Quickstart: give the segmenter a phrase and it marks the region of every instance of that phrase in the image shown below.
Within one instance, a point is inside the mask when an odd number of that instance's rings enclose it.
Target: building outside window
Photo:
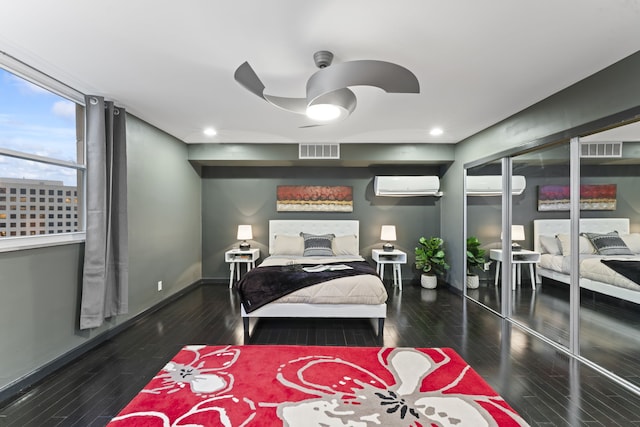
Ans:
[[[16,72],[10,72],[0,63],[0,152],[0,195],[10,194],[10,204],[1,203],[0,208],[0,219],[19,217],[25,219],[24,212],[65,210],[73,208],[73,223],[63,227],[62,223],[42,222],[2,222],[0,229],[0,239],[22,236],[40,236],[50,234],[84,232],[83,208],[84,180],[84,107],[80,103],[81,98],[76,93],[75,102],[35,82],[39,80],[37,74],[26,77]],[[38,216],[33,213],[29,218],[34,219]]]

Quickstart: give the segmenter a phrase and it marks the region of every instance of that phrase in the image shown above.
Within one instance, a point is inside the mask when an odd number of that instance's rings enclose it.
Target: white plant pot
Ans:
[[[421,286],[426,289],[435,289],[437,286],[437,275],[423,274],[421,276]]]
[[[479,286],[479,276],[474,274],[470,275],[467,275],[467,280],[466,278],[467,284],[467,288],[470,289],[477,289]]]

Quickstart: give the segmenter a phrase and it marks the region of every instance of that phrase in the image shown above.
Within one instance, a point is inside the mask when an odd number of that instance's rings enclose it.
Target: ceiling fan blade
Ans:
[[[265,87],[257,75],[248,62],[245,62],[236,69],[234,76],[235,80],[246,89],[253,93],[261,98],[265,99],[263,94]]]
[[[345,87],[365,85],[377,87],[389,93],[420,93],[420,85],[415,75],[405,67],[389,62],[373,60],[357,60],[332,65],[318,71],[311,76],[307,83],[307,99],[311,102],[318,97]]]
[[[277,107],[287,111],[292,112],[299,114],[306,114],[307,102],[306,98],[290,98],[274,96],[264,94],[263,98],[273,105]]]
[[[234,76],[235,80],[246,89],[269,103],[277,107],[287,111],[302,114],[306,113],[307,102],[305,98],[288,98],[269,95],[264,94],[265,85],[264,85],[248,62],[245,62],[236,69]]]

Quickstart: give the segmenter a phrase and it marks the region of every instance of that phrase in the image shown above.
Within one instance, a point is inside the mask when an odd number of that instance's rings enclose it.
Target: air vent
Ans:
[[[622,157],[622,142],[581,142],[581,158],[611,158]]]
[[[299,159],[340,159],[340,147],[337,143],[335,144],[299,144]]]

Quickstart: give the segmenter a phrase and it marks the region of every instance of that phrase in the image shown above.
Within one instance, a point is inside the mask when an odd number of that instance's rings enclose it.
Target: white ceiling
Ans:
[[[425,0],[328,0],[319,1],[285,0],[191,0],[187,1],[145,0],[88,1],[84,0],[18,0],[3,2],[0,17],[0,49],[84,93],[102,95],[125,107],[129,112],[186,142],[368,142],[455,143],[598,71],[640,49],[640,0],[467,0],[447,1]],[[245,60],[251,64],[271,95],[304,97],[306,80],[316,69],[311,55],[317,50],[331,50],[335,55],[334,63],[362,59],[373,59],[397,63],[415,72],[421,85],[421,94],[389,94],[371,87],[355,87],[358,107],[346,121],[321,127],[299,128],[311,123],[304,117],[275,108],[236,84],[232,73]],[[201,132],[207,126],[216,127],[218,135],[210,139]],[[427,131],[437,125],[445,130],[441,137],[431,137]]]

